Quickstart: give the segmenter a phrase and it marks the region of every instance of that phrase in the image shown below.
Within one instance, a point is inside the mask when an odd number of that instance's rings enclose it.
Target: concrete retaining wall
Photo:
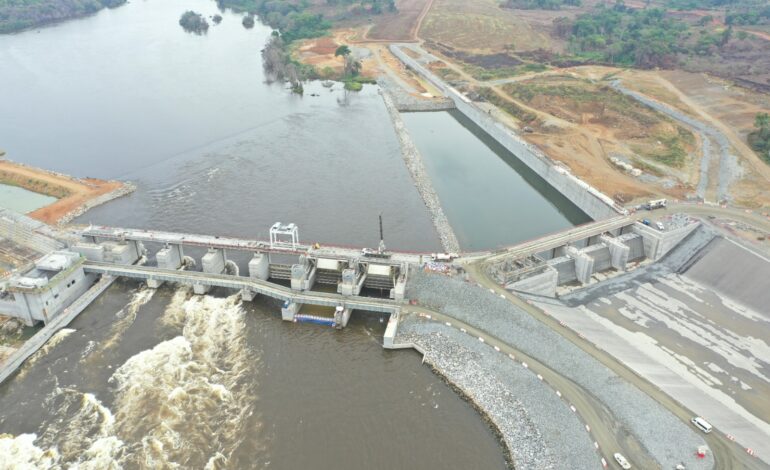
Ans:
[[[633,231],[642,236],[643,240],[645,256],[651,260],[656,261],[662,258],[700,225],[699,222],[690,223],[686,226],[673,230],[667,231],[660,231],[656,229],[637,222],[633,227]]]
[[[17,213],[4,209],[0,209],[0,238],[6,238],[20,245],[27,247],[40,253],[46,253],[63,248],[64,244],[53,238],[53,234],[50,229],[46,224]]]
[[[625,209],[615,204],[612,199],[573,175],[569,170],[551,160],[535,148],[527,143],[512,131],[480,109],[469,99],[403,52],[399,45],[390,45],[390,51],[410,68],[423,76],[455,103],[456,108],[491,136],[563,195],[570,200],[591,218],[598,220],[626,213]]]

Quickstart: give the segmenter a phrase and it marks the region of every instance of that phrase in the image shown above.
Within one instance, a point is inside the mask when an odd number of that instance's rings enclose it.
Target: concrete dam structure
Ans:
[[[10,358],[0,375],[2,381],[57,331],[68,324],[119,277],[145,281],[150,288],[158,288],[165,282],[190,285],[196,295],[206,295],[212,287],[238,290],[243,301],[253,301],[259,294],[282,301],[281,316],[284,321],[316,323],[341,329],[346,326],[354,310],[384,313],[390,316],[384,339],[385,346],[391,345],[397,330],[399,313],[408,303],[406,292],[410,270],[436,268],[462,270],[466,265],[480,263],[489,269],[498,283],[505,288],[552,296],[559,285],[590,282],[592,274],[606,270],[624,271],[629,260],[660,259],[698,226],[696,221],[677,229],[660,232],[625,215],[612,218],[583,225],[500,250],[459,254],[413,253],[300,244],[297,225],[276,223],[271,228],[269,241],[264,241],[205,235],[92,226],[67,232],[58,232],[31,222],[25,229],[17,228],[13,234],[24,234],[20,241],[31,239],[37,248],[55,248],[31,264],[0,280],[0,312],[30,325],[41,322],[46,325]],[[248,256],[247,273],[241,273],[238,264],[227,256],[229,251]],[[204,252],[199,261],[184,251]],[[26,226],[27,220],[15,219]]]

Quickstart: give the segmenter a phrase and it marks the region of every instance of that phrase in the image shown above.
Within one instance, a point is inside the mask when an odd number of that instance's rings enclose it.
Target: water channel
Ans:
[[[304,98],[291,95],[282,85],[265,83],[258,52],[271,31],[259,23],[252,31],[242,28],[239,16],[225,12],[223,22],[201,37],[183,32],[176,21],[189,8],[210,16],[218,11],[209,0],[146,0],[52,27],[0,37],[0,103],[0,142],[13,160],[79,176],[130,179],[139,187],[134,194],[89,212],[77,221],[263,238],[274,221],[299,223],[301,240],[375,246],[378,240],[376,213],[384,212],[387,243],[394,248],[435,251],[440,246],[427,212],[404,167],[394,132],[375,86],[356,94],[309,83]],[[416,353],[383,351],[380,345],[384,324],[378,315],[357,314],[344,332],[280,322],[275,302],[239,303],[230,291],[193,299],[187,290],[167,286],[154,292],[129,282],[118,282],[32,359],[15,378],[0,387],[0,434],[35,433],[37,438],[0,439],[0,456],[13,454],[38,466],[81,463],[104,469],[111,461],[133,468],[338,468],[504,468],[500,445],[479,416],[424,365]]]
[[[402,117],[423,158],[428,173],[462,247],[468,250],[478,250],[510,245],[591,220],[584,213],[466,117],[457,111],[452,112],[406,113]]]
[[[48,205],[54,202],[56,198],[31,191],[13,185],[0,184],[0,207],[22,213],[27,213]]]

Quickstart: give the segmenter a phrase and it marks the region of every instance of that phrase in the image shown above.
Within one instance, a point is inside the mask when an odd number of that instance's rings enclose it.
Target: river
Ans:
[[[434,251],[439,245],[427,212],[404,167],[390,121],[374,86],[356,95],[310,83],[303,98],[291,95],[279,84],[265,84],[258,53],[270,31],[260,24],[248,31],[231,12],[205,36],[187,35],[176,22],[187,8],[214,15],[214,2],[199,0],[147,0],[48,28],[0,37],[0,103],[0,140],[10,159],[80,176],[131,179],[139,187],[134,194],[90,212],[79,221],[262,237],[274,221],[298,222],[303,240],[375,246],[378,239],[377,213],[382,211],[389,246]],[[118,282],[36,355],[12,380],[0,386],[0,432],[17,436],[0,440],[1,467],[28,464],[40,468],[79,463],[82,468],[107,468],[111,463],[131,468],[425,468],[505,468],[499,443],[477,413],[424,365],[417,353],[382,350],[383,317],[358,312],[344,331],[281,322],[278,304],[266,300],[243,304],[226,291],[215,291],[213,296],[191,297],[185,288],[166,287],[154,292],[131,282]]]
[[[138,186],[134,194],[88,212],[79,222],[266,238],[269,226],[277,221],[298,223],[301,241],[376,246],[378,240],[377,213],[384,213],[386,241],[391,248],[434,251],[440,247],[429,216],[402,161],[396,136],[376,87],[368,86],[359,94],[308,83],[304,98],[290,94],[283,85],[265,83],[259,53],[271,31],[260,23],[250,31],[241,26],[240,16],[229,13],[203,37],[185,33],[176,21],[189,8],[209,16],[218,12],[210,0],[145,0],[47,28],[0,37],[0,103],[0,140],[10,159],[82,177],[131,179]],[[18,437],[0,440],[0,454],[42,468],[79,463],[82,468],[107,468],[112,462],[130,468],[234,468],[317,469],[400,468],[504,468],[503,454],[496,438],[476,412],[428,369],[416,353],[382,350],[383,317],[357,312],[344,331],[281,322],[277,303],[263,300],[244,304],[224,290],[205,297],[192,297],[186,289],[166,286],[154,292],[131,282],[118,282],[34,357],[13,379],[0,387],[0,432]]]

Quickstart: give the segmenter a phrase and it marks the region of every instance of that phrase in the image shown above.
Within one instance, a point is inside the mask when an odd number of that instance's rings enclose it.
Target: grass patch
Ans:
[[[537,119],[536,115],[526,110],[501,96],[493,90],[488,88],[480,88],[476,90],[479,95],[485,99],[485,100],[503,110],[513,117],[520,121],[528,124],[533,122]]]
[[[510,67],[486,68],[476,65],[464,63],[462,65],[463,70],[476,79],[482,81],[487,81],[507,78],[524,74],[541,72],[548,69],[547,65],[534,63],[527,63]]]
[[[681,168],[684,164],[688,155],[683,145],[681,136],[676,135],[674,136],[657,136],[657,140],[661,143],[663,148],[659,149],[653,149],[641,147],[639,153],[646,157],[654,160],[668,166],[675,168]]]

